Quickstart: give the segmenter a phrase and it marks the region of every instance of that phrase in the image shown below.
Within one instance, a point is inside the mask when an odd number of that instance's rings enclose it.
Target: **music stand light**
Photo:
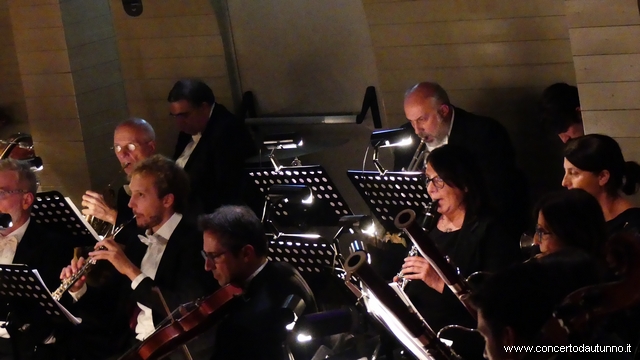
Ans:
[[[411,134],[407,134],[407,130],[403,128],[396,128],[394,129],[390,129],[375,131],[371,134],[370,143],[373,148],[373,154],[372,159],[375,166],[381,175],[385,175],[386,171],[379,161],[379,148],[407,146],[413,143]]]
[[[266,227],[268,223],[273,231],[274,236],[278,237],[280,233],[271,219],[271,215],[278,203],[282,202],[286,203],[290,202],[299,203],[307,205],[312,205],[314,196],[313,191],[306,185],[287,185],[277,184],[268,188],[265,200],[265,204],[263,209],[262,222]]]
[[[275,171],[280,171],[283,166],[279,162],[275,156],[275,151],[279,149],[295,149],[299,147],[303,146],[303,142],[302,138],[299,134],[295,133],[287,133],[283,134],[274,134],[265,136],[263,140],[263,145],[272,152],[269,154],[269,158],[275,169]]]

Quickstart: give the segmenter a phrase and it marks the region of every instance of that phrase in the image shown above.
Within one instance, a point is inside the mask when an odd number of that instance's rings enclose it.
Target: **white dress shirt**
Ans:
[[[199,134],[192,135],[192,139],[187,145],[180,156],[176,161],[176,163],[179,167],[184,168],[190,157],[193,151],[197,145],[202,135],[201,133],[197,133]],[[210,120],[212,113],[215,106],[215,102],[211,107],[209,115]]]
[[[6,236],[0,236],[0,264],[12,264],[16,252],[17,246],[22,239],[30,222],[30,217],[24,224]],[[9,334],[5,328],[0,327],[0,338],[10,338]],[[4,325],[6,322],[4,321],[0,321],[0,325]]]
[[[176,227],[182,219],[182,215],[178,213],[174,213],[158,230],[158,231],[152,235],[148,229],[145,236],[140,235],[141,241],[149,246],[144,256],[140,267],[141,273],[132,282],[131,286],[133,290],[147,277],[155,279],[157,271],[168,241]],[[141,310],[137,318],[136,333],[137,340],[143,340],[154,332],[155,328],[152,315],[152,310],[148,307],[138,302],[138,306]]]

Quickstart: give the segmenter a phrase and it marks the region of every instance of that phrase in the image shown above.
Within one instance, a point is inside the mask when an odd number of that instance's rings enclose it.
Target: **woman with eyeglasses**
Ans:
[[[633,206],[630,201],[623,197],[623,194],[631,195],[636,193],[640,184],[640,165],[633,161],[625,161],[619,145],[614,139],[608,136],[599,134],[591,134],[567,141],[564,152],[564,161],[565,175],[562,182],[563,186],[569,189],[579,188],[585,190],[596,198],[607,222],[607,234],[612,235],[623,230],[637,233],[640,228],[640,208]]]
[[[441,215],[435,228],[429,232],[429,236],[444,255],[449,257],[453,265],[459,268],[460,274],[466,277],[477,271],[494,272],[521,260],[517,237],[509,236],[504,223],[495,218],[485,192],[484,182],[473,155],[467,149],[454,145],[445,145],[434,150],[428,155],[425,174],[428,194],[433,201],[438,201],[437,211]],[[402,270],[404,277],[411,280],[404,290],[430,326],[436,331],[447,325],[455,324],[475,328],[475,321],[425,259],[417,256],[406,257]],[[458,345],[465,345],[465,349],[456,348],[456,339],[453,339],[456,350],[463,352],[462,357],[466,359],[482,358],[482,342],[480,338],[476,346],[469,346],[471,339],[457,341]],[[446,334],[446,339],[454,335]]]
[[[598,201],[586,191],[581,189],[573,189],[566,191],[560,191],[551,193],[541,199],[536,206],[534,213],[537,217],[537,223],[534,237],[534,241],[539,245],[541,256],[569,247],[581,249],[597,258],[601,257],[603,244],[607,237],[604,216]]]

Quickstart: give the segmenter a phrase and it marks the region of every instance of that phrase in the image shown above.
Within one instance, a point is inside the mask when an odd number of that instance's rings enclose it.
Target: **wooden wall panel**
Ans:
[[[556,82],[575,83],[575,73],[564,3],[552,0],[519,1],[493,0],[466,1],[460,0],[372,1],[363,1],[370,27],[380,82],[380,97],[390,125],[397,126],[405,122],[403,103],[404,92],[411,86],[421,81],[437,81],[446,89],[453,103],[470,111],[493,117],[505,125],[517,147],[519,162],[532,183],[534,196],[559,185],[561,174],[561,157],[558,151],[560,143],[558,139],[543,132],[538,125],[537,101],[544,87]]]

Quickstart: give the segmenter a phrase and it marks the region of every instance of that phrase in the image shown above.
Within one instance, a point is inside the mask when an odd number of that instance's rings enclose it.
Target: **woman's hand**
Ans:
[[[423,257],[414,256],[414,257],[406,257],[401,271],[405,279],[414,280],[421,280],[435,290],[441,293],[443,292],[445,284],[437,272],[433,268],[429,262]]]

